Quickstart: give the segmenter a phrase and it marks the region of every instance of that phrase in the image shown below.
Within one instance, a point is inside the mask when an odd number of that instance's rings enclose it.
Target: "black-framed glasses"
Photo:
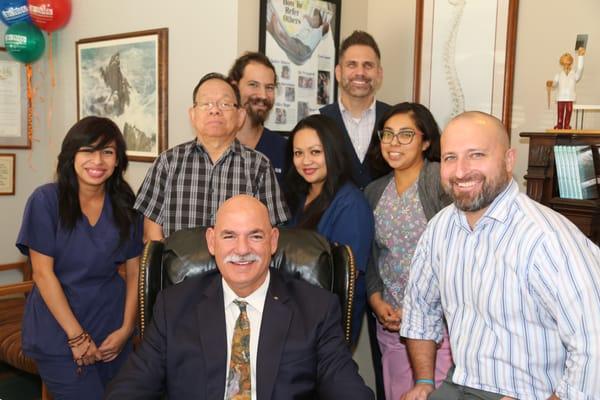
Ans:
[[[393,139],[396,138],[398,143],[405,145],[410,144],[417,132],[412,129],[408,128],[403,128],[396,132],[389,128],[385,128],[377,131],[381,143],[388,144],[392,143]]]
[[[194,102],[194,107],[196,107],[202,111],[208,111],[212,109],[216,106],[219,110],[224,111],[231,111],[238,108],[238,104],[222,101],[216,102],[212,101],[210,102]]]

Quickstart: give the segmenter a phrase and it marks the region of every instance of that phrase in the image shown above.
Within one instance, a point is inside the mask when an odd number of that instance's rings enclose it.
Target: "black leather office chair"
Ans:
[[[342,313],[342,321],[346,341],[350,344],[351,332],[351,322],[356,272],[355,262],[351,249],[347,246],[328,242],[324,237],[313,231],[295,228],[281,228],[277,253],[272,256],[271,267],[282,270],[308,282],[331,291],[339,297]],[[208,251],[205,238],[205,227],[179,230],[171,235],[163,242],[153,241],[146,244],[141,261],[139,281],[139,333],[143,337],[146,326],[151,321],[153,308],[158,292],[164,288],[180,282],[188,277],[195,276],[216,269],[215,261]]]

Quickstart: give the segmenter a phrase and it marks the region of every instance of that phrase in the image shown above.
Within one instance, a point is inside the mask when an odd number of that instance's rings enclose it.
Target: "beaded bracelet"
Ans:
[[[78,376],[82,375],[84,366],[84,359],[88,352],[90,348],[91,344],[91,339],[90,334],[85,331],[75,337],[71,338],[67,340],[69,347],[73,348],[78,347],[83,344],[87,342],[87,346],[79,358],[74,358],[74,362],[76,363],[77,367],[76,372]]]
[[[429,379],[417,379],[415,382],[415,384],[423,383],[428,384],[434,386],[435,384],[433,380]]]
[[[70,348],[76,347],[84,343],[85,342],[90,340],[90,338],[89,334],[85,331],[82,332],[82,333],[72,338],[68,338],[67,342]]]

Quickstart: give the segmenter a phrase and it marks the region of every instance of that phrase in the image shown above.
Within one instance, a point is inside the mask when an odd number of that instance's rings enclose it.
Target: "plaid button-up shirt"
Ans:
[[[174,147],[160,154],[148,172],[138,193],[134,207],[151,220],[162,226],[165,237],[175,231],[185,228],[213,225],[218,207],[229,198],[238,194],[246,194],[254,196],[267,206],[272,224],[278,225],[288,220],[289,212],[270,162],[265,156],[242,145],[236,139],[214,165],[202,145],[193,140]]]

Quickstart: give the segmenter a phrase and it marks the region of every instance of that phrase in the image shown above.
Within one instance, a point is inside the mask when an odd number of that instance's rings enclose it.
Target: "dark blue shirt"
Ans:
[[[287,139],[280,135],[271,131],[265,127],[261,136],[256,146],[255,150],[261,152],[270,160],[278,181],[281,187],[286,172],[289,165],[289,157],[287,153]]]
[[[67,230],[59,223],[58,200],[58,184],[46,184],[36,189],[28,200],[25,208],[22,225],[17,239],[16,245],[24,255],[29,255],[30,249],[53,258],[53,271],[61,285],[70,307],[78,321],[98,345],[112,332],[121,327],[123,320],[125,297],[125,283],[118,273],[119,265],[132,258],[139,256],[142,251],[142,218],[138,220],[136,226],[127,242],[119,247],[119,228],[115,225],[110,197],[106,194],[102,211],[97,222],[93,227],[84,215],[71,230]],[[37,287],[35,285],[27,300],[23,321],[22,337],[23,349],[27,354],[72,356],[65,333],[47,307]]]
[[[352,321],[352,342],[356,343],[360,329],[362,318],[366,303],[366,296],[365,273],[371,250],[372,243],[374,236],[374,219],[372,210],[362,192],[354,185],[346,182],[339,190],[327,209],[322,216],[317,226],[317,232],[326,237],[329,241],[350,246],[353,252],[358,272],[355,290],[355,303]],[[304,205],[304,200],[302,200],[300,210],[297,210],[290,223],[291,227],[297,225]]]

